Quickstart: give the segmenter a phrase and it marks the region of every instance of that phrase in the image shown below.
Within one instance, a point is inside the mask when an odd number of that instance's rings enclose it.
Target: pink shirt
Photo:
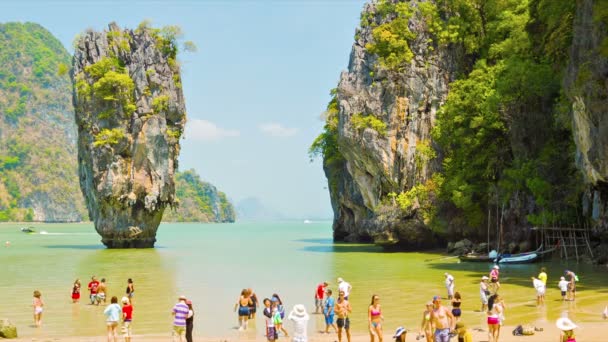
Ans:
[[[499,277],[499,271],[496,269],[492,269],[490,273],[490,278],[494,279],[498,279]]]

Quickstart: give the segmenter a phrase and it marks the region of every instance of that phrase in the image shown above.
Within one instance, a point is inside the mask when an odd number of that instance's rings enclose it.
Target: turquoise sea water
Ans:
[[[336,277],[343,277],[353,285],[351,321],[356,332],[366,332],[367,310],[372,293],[381,296],[387,337],[399,324],[417,330],[425,303],[435,294],[446,295],[443,284],[444,272],[451,272],[456,278],[456,287],[463,295],[463,319],[473,326],[482,325],[486,315],[479,313],[478,279],[490,270],[489,264],[461,263],[454,259],[431,253],[384,253],[375,246],[350,244],[333,244],[331,237],[331,222],[276,222],[272,223],[198,224],[162,224],[158,231],[156,249],[128,250],[108,250],[103,247],[91,224],[35,224],[35,229],[49,234],[26,234],[19,231],[20,224],[0,224],[0,318],[8,318],[17,324],[21,337],[90,336],[104,334],[103,308],[88,305],[86,287],[91,275],[107,279],[109,295],[124,296],[127,278],[134,278],[135,288],[134,334],[161,334],[170,331],[171,319],[170,310],[181,293],[193,301],[196,313],[195,334],[208,337],[238,336],[249,338],[263,335],[263,321],[260,316],[247,333],[238,333],[235,329],[237,322],[233,307],[242,288],[252,287],[261,299],[275,292],[280,294],[288,310],[295,304],[304,303],[309,311],[314,310],[314,292],[318,283],[327,280],[336,288]],[[535,294],[529,277],[538,274],[539,264],[504,266],[501,274],[503,286],[501,291],[507,302],[507,325],[555,319],[565,310],[570,310],[571,317],[586,321],[600,321],[599,313],[608,302],[608,273],[606,269],[580,264],[566,264],[556,261],[544,264],[549,270],[547,306],[541,310],[534,306]],[[565,268],[574,269],[581,279],[576,303],[562,303],[556,284]],[[41,290],[45,304],[42,329],[33,328],[31,301],[34,289]],[[72,305],[70,297],[72,282],[79,277],[84,287],[81,303]],[[312,315],[310,331],[323,329],[322,317]],[[5,240],[11,242],[11,247],[4,247]]]

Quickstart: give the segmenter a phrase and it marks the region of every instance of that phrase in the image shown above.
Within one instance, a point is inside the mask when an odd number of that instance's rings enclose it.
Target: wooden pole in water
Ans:
[[[491,207],[492,206],[488,205],[488,216],[487,233],[487,252],[489,256],[490,248],[490,244],[489,246],[490,238],[490,231],[491,213]]]

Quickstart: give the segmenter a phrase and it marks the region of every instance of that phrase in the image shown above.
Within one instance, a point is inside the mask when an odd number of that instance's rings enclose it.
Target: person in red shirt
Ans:
[[[329,284],[327,281],[324,282],[318,285],[315,294],[315,308],[316,306],[315,313],[317,314],[319,313],[319,309],[323,310],[324,294],[325,296],[326,289]]]
[[[91,283],[90,281],[88,285],[88,289],[90,292],[90,298],[92,306],[94,304],[95,304],[98,291],[99,283],[100,285],[99,281],[97,281],[95,276],[92,276],[91,279]]]
[[[127,297],[123,297],[121,301],[122,301],[123,305],[122,309],[123,317],[123,326],[122,330],[125,340],[125,342],[130,342],[131,338],[131,327],[133,308],[128,298]]]

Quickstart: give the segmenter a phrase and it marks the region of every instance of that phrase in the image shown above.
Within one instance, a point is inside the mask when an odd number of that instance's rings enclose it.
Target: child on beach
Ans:
[[[573,330],[573,329],[577,328],[577,325],[573,323],[570,319],[566,317],[562,317],[557,320],[556,323],[557,328],[561,330],[560,337],[560,342],[576,342],[575,336]]]
[[[458,338],[458,342],[473,342],[473,340],[471,332],[467,330],[466,326],[462,322],[458,322],[455,326],[455,330],[457,334]]]
[[[272,342],[278,339],[278,333],[274,324],[273,315],[273,306],[269,298],[265,298],[263,301],[264,307],[263,314],[266,318],[266,335],[268,342]]]
[[[562,276],[561,278],[560,276],[560,280],[558,283],[558,287],[560,288],[562,299],[562,301],[566,300],[566,295],[568,290],[569,282],[564,279],[566,278]]]
[[[41,295],[40,291],[36,290],[33,293],[34,320],[36,327],[40,327],[42,323],[41,322],[41,317],[43,310],[44,303],[42,299],[41,300]]]
[[[81,284],[79,280],[80,279],[76,279],[73,285],[72,292],[71,296],[73,303],[78,303],[80,298],[80,292]]]

